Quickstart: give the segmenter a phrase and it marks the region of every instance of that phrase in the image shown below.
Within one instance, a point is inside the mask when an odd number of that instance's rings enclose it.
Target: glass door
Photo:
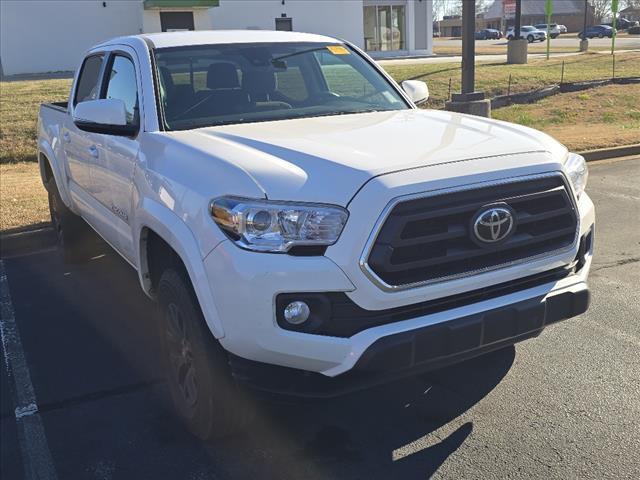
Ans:
[[[396,51],[405,49],[405,7],[401,5],[377,5],[373,6],[365,6],[363,15],[365,43],[365,50],[370,51]]]

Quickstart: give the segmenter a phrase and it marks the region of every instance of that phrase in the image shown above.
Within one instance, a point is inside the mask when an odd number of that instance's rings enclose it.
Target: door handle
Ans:
[[[98,158],[98,150],[95,145],[92,145],[88,150],[91,156],[95,158]]]
[[[63,138],[64,142],[69,143],[71,142],[71,140],[70,136],[68,132],[66,132],[63,134]]]

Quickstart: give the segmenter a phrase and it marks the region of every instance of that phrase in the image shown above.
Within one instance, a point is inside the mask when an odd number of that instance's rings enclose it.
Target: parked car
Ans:
[[[558,37],[561,33],[558,24],[553,23],[548,25],[546,24],[539,24],[535,25],[535,28],[549,34],[552,39],[554,39]]]
[[[586,161],[544,133],[522,126],[469,115],[417,108],[429,98],[426,83],[408,80],[399,85],[373,60],[351,43],[326,36],[278,31],[194,31],[127,36],[104,42],[88,51],[75,76],[68,101],[41,105],[38,121],[38,158],[60,251],[68,261],[82,261],[93,254],[85,238],[89,225],[137,271],[142,290],[158,304],[157,323],[162,341],[169,389],[181,420],[200,438],[219,436],[245,425],[252,415],[247,389],[304,397],[333,396],[460,361],[537,336],[546,326],[585,312],[589,303],[588,274],[593,256],[594,207],[585,190],[588,175]]]
[[[498,30],[494,29],[482,29],[482,30],[475,32],[475,39],[477,40],[498,39],[502,38],[502,34],[503,33]]]
[[[583,31],[578,34],[578,37],[582,39],[587,38],[602,38],[607,37],[611,38],[613,35],[613,31],[612,27],[605,25],[597,25],[593,26],[587,27],[586,31]]]
[[[520,39],[527,39],[530,44],[536,41],[541,41],[541,42],[546,40],[546,32],[538,29],[533,26],[522,26],[520,30]],[[506,37],[509,40],[513,39],[515,36],[514,28],[512,26],[507,30]]]
[[[566,26],[562,24],[558,24],[558,28],[561,34],[567,33],[567,31],[568,31]]]
[[[638,21],[631,21],[624,18],[618,18],[616,22],[616,29],[619,30],[628,30],[628,29],[638,25]],[[608,26],[613,27],[613,22],[602,24]]]
[[[640,34],[640,26],[634,26],[630,28],[629,27],[628,33],[631,34]]]

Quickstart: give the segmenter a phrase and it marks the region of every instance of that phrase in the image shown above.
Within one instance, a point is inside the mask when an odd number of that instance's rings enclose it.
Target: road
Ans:
[[[3,343],[10,354],[1,367],[1,475],[3,479],[36,478],[24,469],[46,471],[44,478],[72,479],[272,479],[507,478],[640,478],[640,302],[640,158],[633,160],[592,164],[588,190],[597,205],[596,255],[590,282],[594,300],[588,314],[549,328],[541,336],[512,348],[457,366],[337,400],[301,405],[260,403],[257,423],[245,434],[207,445],[194,439],[174,420],[164,399],[166,391],[153,322],[152,305],[141,293],[134,272],[112,252],[72,269],[64,267],[51,249],[1,261],[10,287],[2,305]],[[25,373],[33,384],[34,406],[16,412],[16,392],[25,391]],[[26,369],[15,372],[21,357]],[[14,365],[11,377],[5,366]],[[16,332],[9,328],[15,320]]]

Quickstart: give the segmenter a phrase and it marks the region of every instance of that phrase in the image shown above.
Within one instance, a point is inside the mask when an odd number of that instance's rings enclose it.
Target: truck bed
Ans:
[[[64,112],[66,112],[68,107],[68,101],[64,101],[62,102],[56,102],[42,103],[41,106],[46,108],[50,108],[56,110]]]

